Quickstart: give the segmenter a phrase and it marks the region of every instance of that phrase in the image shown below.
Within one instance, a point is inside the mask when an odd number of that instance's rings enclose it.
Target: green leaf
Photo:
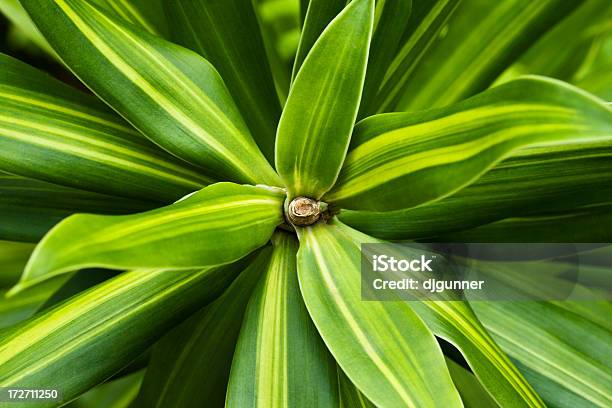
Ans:
[[[607,101],[612,101],[612,26],[609,22],[609,17],[591,29],[584,35],[593,35],[595,38],[592,42],[589,52],[572,81],[576,85],[602,98]],[[609,16],[612,11],[612,7],[608,7],[607,13],[601,13]]]
[[[401,46],[394,58],[386,68],[386,72],[382,82],[376,94],[367,99],[364,98],[364,103],[368,103],[368,109],[363,108],[365,113],[378,113],[392,110],[403,95],[402,91],[409,83],[412,74],[417,68],[427,50],[434,45],[446,26],[447,22],[454,12],[461,0],[414,0],[411,14],[405,25],[406,30],[402,37]]]
[[[167,202],[200,188],[211,180],[201,176],[188,166],[182,165],[149,142],[92,96],[79,92],[44,73],[8,56],[0,54],[0,169],[15,174],[102,193]]]
[[[607,67],[599,71],[595,71],[587,75],[575,82],[577,86],[602,98],[608,101],[612,101],[612,74],[610,68]]]
[[[612,204],[602,204],[602,205],[583,207],[559,213],[546,213],[506,219],[472,229],[445,235],[439,239],[446,241],[475,242],[569,242],[585,243],[598,242],[612,242]]]
[[[595,301],[586,302],[580,301],[553,301],[552,304],[578,316],[583,319],[588,320],[604,328],[609,332],[612,332],[612,323],[608,317],[612,312],[612,305],[609,301],[603,300],[597,300]]]
[[[71,274],[66,274],[50,279],[28,288],[12,296],[5,296],[6,291],[0,289],[0,330],[18,323],[75,295],[118,274],[118,272],[105,270],[84,270]],[[21,267],[25,266],[26,259]]]
[[[534,74],[552,77],[571,82],[585,67],[591,57],[592,50],[601,38],[609,36],[612,29],[609,23],[612,16],[612,8],[608,0],[588,0],[581,3],[575,11],[545,34],[542,38],[530,47],[527,52],[505,71],[496,82],[498,83],[507,81],[521,75]]]
[[[473,307],[484,324],[500,345],[511,357],[519,362],[527,378],[551,406],[572,407],[610,406],[612,399],[609,386],[612,382],[612,371],[609,364],[609,357],[612,352],[612,333],[594,324],[580,316],[547,302],[474,302]]]
[[[18,0],[0,0],[0,12],[26,36],[30,40],[43,50],[57,59],[57,56],[30,18],[27,13],[23,8]]]
[[[421,58],[404,83],[397,104],[389,106],[386,110],[399,110],[412,111],[448,105],[469,97],[487,88],[498,76],[507,67],[544,33],[573,11],[582,2],[561,0],[501,0],[497,1],[465,1],[461,2],[436,41]]]
[[[178,43],[192,49],[208,59],[220,73],[233,96],[247,124],[259,146],[270,161],[274,159],[274,138],[281,111],[258,22],[251,2],[242,0],[209,1],[205,0],[181,0],[164,4],[171,24],[172,38]]]
[[[446,358],[446,362],[453,381],[457,388],[460,394],[465,407],[468,408],[496,408],[499,407],[478,381],[474,375],[466,369],[449,358]]]
[[[543,403],[533,389],[502,350],[495,342],[479,321],[467,302],[463,301],[456,293],[447,291],[435,300],[422,301],[423,297],[417,296],[410,298],[405,297],[410,292],[403,292],[394,299],[387,298],[387,303],[401,302],[406,303],[411,310],[418,315],[434,334],[456,347],[463,356],[478,379],[494,398],[500,406],[523,407],[544,407]],[[398,259],[423,256],[422,250],[413,249],[410,255],[410,248],[405,247],[394,257]],[[384,243],[366,236],[361,236],[360,243]],[[404,273],[401,277],[407,277],[424,280],[422,274],[414,273],[408,276]],[[364,249],[365,257],[370,257],[371,253]],[[385,272],[391,276],[394,276],[393,272]],[[445,273],[441,269],[438,273]],[[388,250],[393,250],[389,245]]]
[[[36,388],[53,378],[53,386],[62,391],[63,401],[69,401],[109,377],[134,359],[170,328],[218,295],[238,273],[242,264],[229,267],[182,271],[162,270],[143,270],[128,272],[78,295],[50,310],[36,316],[4,334],[0,340],[0,387],[13,387]],[[33,401],[21,403],[22,407],[53,407],[57,405],[54,401]]]
[[[83,212],[105,214],[123,214],[151,209],[155,204],[125,198],[121,198],[70,188],[0,172],[0,239],[30,242],[38,242],[48,230],[64,218],[77,212]]]
[[[344,208],[375,211],[387,211],[413,207],[448,196],[473,182],[497,163],[517,149],[542,144],[574,143],[612,140],[612,109],[594,96],[559,81],[537,77],[529,77],[504,84],[454,106],[426,112],[382,115],[372,117],[361,122],[356,131],[353,147],[347,157],[337,183],[333,190],[324,199]]]
[[[310,2],[310,0],[299,0],[299,6],[300,26],[304,24],[307,12]]]
[[[118,18],[120,18],[153,34],[164,38],[168,38],[168,23],[162,1],[161,0],[88,0],[92,3],[94,3],[104,8]]]
[[[461,406],[460,398],[452,383],[440,349],[432,334],[422,321],[406,302],[363,302],[361,298],[360,281],[360,244],[371,240],[337,221],[327,225],[319,224],[298,230],[301,245],[298,255],[298,267],[301,290],[308,310],[321,335],[340,366],[355,385],[378,407]]]
[[[436,336],[442,338],[455,346],[462,354],[481,384],[485,387],[500,406],[525,407],[545,407],[540,398],[514,365],[485,329],[467,303],[450,297],[446,300],[438,301],[410,301],[410,307],[421,317]]]
[[[105,382],[97,386],[66,406],[68,408],[129,408],[137,395],[143,379],[143,372],[137,372],[122,378]]]
[[[40,309],[67,280],[69,275],[49,280],[33,287],[29,288],[14,296],[6,297],[6,291],[0,288],[0,331],[0,338],[3,336],[4,330],[30,317]]]
[[[0,241],[0,330],[17,323],[29,317],[33,314],[52,297],[68,278],[68,276],[49,280],[42,284],[24,291],[16,296],[10,297],[5,297],[6,289],[18,282],[30,255],[34,249],[34,245],[27,243],[4,241]]]
[[[34,248],[34,245],[28,243],[4,241],[0,241],[0,287],[3,288],[12,285],[17,282],[26,264],[28,259]]]
[[[108,216],[81,214],[71,216],[59,224],[43,239],[34,252],[26,268],[19,286],[24,287],[55,275],[83,268],[100,267],[116,269],[167,268],[189,268],[220,265],[235,261],[266,243],[277,225],[283,222],[282,208],[284,197],[282,190],[225,183],[219,183],[208,187],[172,205],[140,214],[121,216]]]
[[[155,345],[138,398],[137,405],[145,407],[164,407],[223,406],[226,398],[226,390],[235,348],[246,307],[253,289],[266,268],[271,255],[271,248],[263,248],[257,257],[219,298],[176,328]]]
[[[292,0],[262,0],[257,2],[256,9],[257,16],[259,21],[267,57],[272,73],[275,88],[282,105],[285,103],[289,89],[291,78],[291,64],[295,56],[300,36],[298,12],[299,4]]]
[[[412,6],[412,0],[379,0],[376,4],[376,16],[374,32],[371,44],[367,70],[362,99],[358,117],[361,118],[377,112],[371,107],[382,84],[389,67],[402,43],[402,37],[407,27],[412,28],[410,18]]]
[[[24,0],[23,4],[40,29],[68,66],[101,98],[119,112],[146,136],[171,153],[203,168],[217,178],[253,184],[261,182],[272,185],[278,183],[278,177],[257,147],[222,80],[211,64],[195,53],[166,41],[110,15],[103,10],[82,0],[62,0],[50,2],[42,0]]]
[[[338,407],[338,391],[336,379],[336,366],[310,319],[301,297],[296,267],[296,255],[299,245],[293,236],[279,232],[273,239],[274,248],[268,268],[255,290],[248,305],[232,365],[226,407]]]
[[[402,239],[429,238],[469,229],[506,218],[521,217],[547,209],[551,212],[569,212],[578,207],[610,202],[612,194],[612,143],[596,143],[564,144],[554,146],[526,149],[518,152],[493,168],[474,183],[447,198],[412,209],[386,212],[343,211],[338,215],[342,221],[368,234],[385,239]]]
[[[321,34],[327,26],[343,9],[350,0],[311,0],[306,2],[303,15],[303,25],[297,52],[293,65],[292,82],[297,75],[306,57]]]
[[[338,368],[338,379],[340,398],[340,408],[376,408],[374,404],[372,404],[350,380],[339,366]]]
[[[319,38],[308,55],[293,84],[280,121],[277,135],[276,156],[277,169],[288,187],[290,198],[301,195],[319,199],[334,184],[345,156],[359,105],[366,67],[374,14],[374,0],[354,0],[332,21]]]
[[[63,274],[53,279],[61,279],[67,276],[68,278],[64,280],[60,287],[38,308],[37,312],[48,309],[92,287],[117,276],[123,272],[104,269],[86,269],[70,274]],[[32,289],[44,284],[48,281],[45,281],[33,286]]]

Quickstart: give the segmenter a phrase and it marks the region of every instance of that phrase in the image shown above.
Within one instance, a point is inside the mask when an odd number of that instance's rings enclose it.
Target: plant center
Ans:
[[[289,222],[295,226],[305,226],[312,225],[320,219],[322,213],[327,208],[326,204],[306,197],[296,197],[288,204],[286,211],[286,217]]]

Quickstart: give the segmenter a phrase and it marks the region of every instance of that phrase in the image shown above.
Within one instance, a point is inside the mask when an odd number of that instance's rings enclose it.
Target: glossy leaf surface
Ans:
[[[442,32],[447,29],[447,23],[459,4],[461,0],[414,0],[412,6],[410,17],[405,24],[405,29],[401,41],[401,47],[397,52],[388,67],[386,67],[385,75],[376,94],[369,100],[364,101],[369,105],[363,111],[367,114],[394,111],[396,105],[403,95],[404,90],[410,82],[412,73],[418,68],[423,57],[441,36]]]
[[[274,249],[267,270],[257,286],[249,303],[236,347],[227,394],[226,406],[240,408],[245,406],[266,408],[281,407],[338,407],[338,388],[336,380],[336,366],[312,322],[301,297],[296,267],[297,240],[289,234],[277,233],[273,238]]]
[[[460,394],[465,407],[468,408],[495,408],[499,407],[478,381],[475,376],[462,366],[450,359],[446,358],[447,365],[452,378]]]
[[[219,269],[181,271],[147,270],[129,272],[87,291],[48,311],[36,316],[4,334],[0,340],[0,385],[6,387],[36,387],[54,377],[54,386],[62,390],[62,398],[70,400],[104,380],[134,359],[156,340],[160,334],[215,296],[225,288],[238,271],[226,267]],[[21,404],[26,407],[50,407],[58,405],[52,401],[31,401]]]
[[[153,141],[168,151],[192,163],[200,166],[218,178],[247,183],[277,184],[278,178],[259,150],[218,73],[210,63],[197,54],[130,25],[83,0],[62,0],[51,2],[36,0],[24,0],[23,4],[46,37],[69,67],[98,95]]]
[[[230,91],[257,143],[268,159],[272,162],[274,154],[274,138],[280,113],[280,106],[272,78],[259,25],[251,2],[243,0],[224,0],[220,1],[198,0],[181,0],[165,3],[165,10],[171,23],[172,37],[176,42],[197,52],[209,60],[219,72]]]
[[[277,225],[283,222],[282,205],[284,197],[282,191],[257,187],[220,183],[208,187],[172,205],[140,214],[121,216],[106,216],[82,214],[72,216],[60,223],[41,241],[31,258],[19,285],[25,286],[61,273],[88,267],[103,267],[113,269],[168,268],[172,269],[225,264],[239,259],[266,243]]]
[[[432,333],[454,345],[463,355],[479,380],[501,406],[542,407],[543,403],[514,365],[486,331],[466,302],[464,302],[452,292],[448,291],[435,297],[436,300],[424,301],[422,297],[409,298],[411,291],[401,291],[402,295],[395,298],[386,297],[378,302],[388,308],[406,308],[421,319]],[[337,222],[354,241],[353,245],[357,248],[353,262],[358,272],[364,255],[370,257],[365,247],[358,244],[382,242],[355,231]],[[414,272],[398,272],[386,271],[385,276],[398,279],[412,277],[422,281],[425,277]],[[407,248],[397,254],[396,259],[406,258],[409,253]],[[372,308],[373,301],[367,302],[362,301],[366,307]],[[423,252],[415,250],[413,258],[421,256]],[[357,385],[367,396],[367,390],[361,385]],[[357,274],[358,283],[363,280]],[[333,253],[339,252],[334,248]],[[437,272],[444,273],[443,269]],[[341,266],[338,264],[335,270]],[[360,297],[363,292],[359,291]]]
[[[444,339],[457,347],[464,357],[480,383],[492,396],[500,406],[525,407],[544,407],[545,405],[529,383],[501,348],[496,343],[467,304],[455,298],[450,297],[441,301],[414,301],[409,304],[426,323],[435,335]]]
[[[299,45],[293,66],[292,79],[295,79],[306,57],[317,40],[323,31],[327,26],[343,9],[347,5],[347,0],[311,0],[306,2],[306,10],[304,13],[304,21],[301,33]]]
[[[0,287],[4,288],[12,285],[18,281],[19,277],[23,270],[29,257],[34,249],[34,245],[28,243],[5,241],[0,240],[0,265],[2,265],[0,272]]]
[[[189,408],[195,405],[208,406],[224,406],[227,386],[234,352],[244,313],[253,289],[266,269],[272,250],[268,247],[262,249],[253,261],[218,299],[191,317],[169,333],[154,347],[143,384],[136,405],[146,407],[163,407],[168,406]]]
[[[9,328],[29,318],[37,312],[61,287],[69,277],[67,276],[50,280],[31,288],[27,289],[15,296],[6,297],[6,289],[0,289],[0,330]],[[0,331],[1,338],[3,332]]]
[[[372,404],[350,380],[344,373],[340,367],[338,367],[338,381],[340,397],[340,408],[375,408],[374,404]]]
[[[347,157],[336,186],[326,196],[326,200],[344,208],[377,211],[387,211],[413,207],[447,196],[469,184],[517,149],[540,144],[573,143],[612,140],[612,109],[599,99],[561,82],[539,77],[530,77],[505,84],[451,107],[411,114],[393,114],[376,116],[361,122],[353,139],[353,147]]]
[[[350,3],[329,25],[312,48],[293,84],[279,124],[276,148],[276,161],[277,169],[289,190],[290,198],[302,195],[318,199],[334,184],[345,156],[359,105],[364,80],[374,15],[374,0],[357,0]]]
[[[555,146],[527,149],[521,151],[497,165],[473,184],[442,200],[412,209],[384,212],[352,211],[342,211],[339,216],[343,222],[379,238],[396,239],[430,238],[472,228],[507,218],[520,217],[543,211],[563,213],[580,207],[607,203],[612,192],[612,145],[605,143],[562,144]]]
[[[0,12],[14,25],[25,34],[25,36],[43,50],[53,56],[57,57],[51,47],[42,35],[23,8],[18,0],[0,0]]]
[[[574,242],[579,243],[602,242],[612,242],[612,232],[610,228],[612,221],[612,205],[608,204],[580,207],[562,212],[552,213],[547,212],[519,217],[512,217],[471,229],[446,235],[441,238],[449,241],[478,242]]]
[[[541,36],[580,5],[581,1],[549,0],[536,1],[526,0],[501,0],[497,1],[460,1],[445,27],[420,59],[410,76],[404,83],[398,102],[386,111],[414,111],[449,105],[478,93],[490,86],[500,73]]]
[[[609,357],[612,352],[612,333],[581,315],[558,307],[549,302],[473,302],[473,307],[489,331],[513,359],[517,360],[527,377],[550,405],[564,407],[591,406],[608,406],[612,401],[609,385],[612,381],[612,371],[609,366]]]
[[[359,119],[375,113],[375,97],[380,89],[387,74],[390,65],[403,43],[402,38],[406,31],[413,28],[414,21],[410,20],[412,5],[412,0],[385,0],[377,2],[375,24],[363,93],[359,114]]]
[[[164,12],[163,4],[162,0],[88,0],[91,2],[103,7],[118,18],[122,19],[129,23],[139,27],[154,35],[164,38],[168,36],[168,28],[169,23]]]
[[[56,224],[64,218],[77,212],[84,212],[104,214],[127,214],[151,209],[156,204],[130,199],[117,197],[80,190],[0,172],[0,239],[30,242],[37,242]]]
[[[592,54],[599,42],[610,34],[609,22],[612,17],[612,6],[605,0],[587,0],[580,3],[578,7],[566,18],[560,22],[544,35],[498,78],[497,83],[515,78],[521,75],[532,74],[543,75],[571,82],[579,79],[592,63]]]
[[[430,331],[406,302],[365,302],[361,301],[360,278],[360,243],[364,241],[362,235],[335,220],[331,225],[316,224],[299,230],[301,248],[298,255],[298,267],[301,291],[308,310],[320,333],[338,363],[349,378],[376,406],[383,407],[407,406],[412,407],[431,406],[438,404],[450,407],[460,407],[461,402],[448,373],[439,347]]]
[[[162,152],[96,99],[66,85],[44,73],[8,56],[0,54],[0,170],[24,176],[102,193],[167,202],[200,188],[210,181],[186,165]]]

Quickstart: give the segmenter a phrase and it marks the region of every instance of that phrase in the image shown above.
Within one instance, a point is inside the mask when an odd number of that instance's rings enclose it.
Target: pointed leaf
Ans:
[[[508,81],[521,75],[534,74],[557,78],[570,82],[584,69],[584,65],[591,58],[592,48],[601,37],[610,36],[609,22],[612,17],[612,8],[607,0],[586,0],[565,19],[555,26],[530,47],[527,52],[505,71],[496,82]]]
[[[546,213],[506,219],[472,229],[445,235],[442,239],[451,241],[468,242],[572,242],[580,243],[601,242],[612,242],[612,205],[608,204],[594,206],[584,207],[558,213]]]
[[[161,151],[93,97],[79,92],[44,73],[8,56],[0,54],[0,170],[24,176],[102,193],[167,202],[200,188],[211,180],[201,176],[187,165],[177,164],[177,160]]]
[[[496,166],[471,185],[444,199],[411,209],[386,212],[344,211],[338,215],[341,220],[359,230],[380,238],[396,240],[433,237],[473,228],[477,226],[512,217],[522,217],[545,209],[552,212],[565,213],[579,207],[610,202],[612,195],[612,143],[600,143],[562,144],[554,146],[527,149],[519,152]]]
[[[26,289],[13,296],[4,296],[4,291],[0,290],[0,329],[13,325],[55,305],[83,291],[112,277],[116,276],[119,272],[104,270],[85,270],[70,274],[65,274],[42,282]]]
[[[70,408],[129,408],[137,395],[143,379],[143,372],[141,371],[115,380],[111,380],[99,385],[82,395],[75,401],[67,406]]]
[[[360,278],[360,245],[364,240],[363,236],[334,220],[330,225],[318,224],[298,230],[301,244],[298,259],[300,287],[309,312],[321,335],[340,366],[350,379],[377,407],[411,407],[432,406],[461,407],[461,402],[448,374],[441,351],[432,334],[422,321],[406,302],[365,302],[361,301]]]
[[[372,404],[350,380],[339,366],[338,368],[338,378],[340,398],[340,408],[376,408],[374,404]]]
[[[175,155],[202,167],[218,178],[254,184],[258,183],[275,184],[278,178],[257,147],[224,84],[212,65],[195,53],[175,45],[116,18],[84,0],[62,0],[50,2],[42,0],[23,0],[23,4],[47,39],[69,67],[98,95],[153,141]]]
[[[235,347],[245,310],[252,291],[266,267],[272,251],[269,247],[261,250],[254,260],[218,299],[191,317],[163,338],[154,348],[138,398],[137,405],[145,407],[163,407],[224,406],[227,386]]]
[[[117,276],[123,272],[98,268],[96,269],[86,269],[70,274],[61,275],[51,280],[60,279],[67,277],[59,288],[38,308],[37,312],[48,309],[92,287]],[[44,281],[32,287],[32,289],[45,284],[48,281]]]
[[[26,36],[30,40],[47,53],[57,59],[57,56],[31,19],[23,8],[18,0],[0,0],[0,12]]]
[[[0,330],[5,329],[17,324],[22,321],[29,318],[37,312],[53,295],[66,281],[70,277],[67,275],[59,278],[49,280],[34,287],[25,290],[15,296],[7,297],[5,289],[0,289]]]
[[[36,388],[52,379],[54,387],[61,391],[65,403],[106,379],[133,360],[170,328],[218,295],[238,273],[242,264],[228,267],[181,271],[163,270],[144,270],[128,272],[93,288],[44,313],[39,314],[8,332],[0,340],[0,387],[13,387]],[[27,407],[54,407],[58,403],[51,401],[35,401],[21,405]]]
[[[279,124],[276,149],[276,163],[278,171],[288,187],[290,198],[299,195],[319,198],[334,184],[345,156],[359,105],[364,78],[374,14],[374,0],[355,0],[340,13],[325,30],[311,50],[293,84]]]
[[[419,317],[435,335],[444,339],[457,347],[464,356],[479,379],[495,398],[501,406],[544,406],[537,395],[508,358],[488,334],[469,307],[467,303],[449,295],[447,299],[439,301],[415,301],[406,302],[404,298],[399,298],[395,301],[378,302],[388,308],[408,308],[409,312]],[[359,290],[361,255],[359,244],[381,242],[359,233],[337,222],[345,233],[350,235],[353,240],[356,275],[353,279],[356,281],[355,287]],[[356,383],[365,394],[375,402],[367,393],[367,389],[360,384]],[[406,252],[402,252],[397,258],[405,257]],[[345,368],[346,373],[350,376],[350,372]],[[374,302],[367,302],[368,306]]]
[[[277,225],[283,222],[282,208],[284,196],[282,191],[250,186],[241,186],[228,183],[218,183],[202,190],[175,204],[140,214],[121,216],[105,216],[82,214],[72,216],[60,223],[41,241],[31,258],[19,286],[26,286],[58,274],[83,268],[96,266],[114,269],[166,268],[188,268],[225,264],[239,259],[266,243]]]
[[[273,77],[274,86],[282,106],[286,102],[289,89],[291,77],[291,63],[297,49],[300,33],[298,26],[297,10],[298,4],[291,0],[262,0],[257,3],[256,8],[257,16],[259,21],[267,57]]]
[[[612,100],[612,74],[609,66],[599,71],[595,71],[575,82],[577,86],[602,98],[609,101]]]
[[[399,100],[403,96],[402,92],[409,82],[413,72],[418,66],[423,56],[429,48],[436,44],[446,26],[448,19],[452,16],[461,0],[414,0],[411,14],[405,25],[406,30],[402,36],[401,47],[389,65],[385,67],[386,71],[377,93],[367,100],[364,98],[365,103],[368,103],[366,113],[376,113],[392,111]]]
[[[499,407],[478,381],[474,375],[465,368],[448,358],[446,358],[446,362],[453,381],[457,388],[460,394],[465,407],[468,408],[495,408]]]
[[[0,287],[2,288],[10,286],[16,283],[26,264],[28,259],[34,248],[34,245],[28,243],[4,241],[0,241]]]
[[[174,2],[166,3],[166,10],[171,23],[172,37],[176,42],[197,52],[209,60],[221,74],[255,139],[267,158],[272,161],[274,157],[274,137],[281,110],[279,102],[274,86],[259,25],[251,1],[239,0],[210,1],[206,0],[181,0]]]
[[[376,5],[376,18],[367,70],[359,116],[361,118],[377,112],[372,106],[376,96],[383,82],[390,64],[396,55],[399,47],[402,43],[402,37],[407,28],[412,28],[410,18],[412,6],[412,0],[379,0]]]
[[[64,218],[77,212],[83,212],[105,214],[124,214],[147,210],[155,207],[155,203],[148,203],[131,199],[120,198],[66,187],[0,172],[0,239],[30,242],[37,242],[56,224]]]
[[[168,38],[168,23],[161,0],[89,0],[92,2],[104,8],[118,18],[120,18],[153,34],[164,38]]]
[[[303,26],[307,12],[308,7],[310,3],[310,0],[299,0],[300,20],[300,25]]]
[[[478,379],[500,406],[525,407],[545,407],[539,396],[485,329],[467,303],[455,298],[451,298],[441,301],[416,301],[410,302],[410,306],[425,322],[435,335],[454,345],[462,354]]]
[[[338,407],[338,400],[335,364],[311,321],[301,298],[296,267],[296,256],[298,244],[295,238],[285,233],[279,233],[273,237],[274,250],[267,271],[260,281],[249,303],[240,334],[231,371],[226,407],[261,407],[265,408],[284,407]]]
[[[549,302],[474,302],[473,307],[489,331],[512,358],[518,361],[526,376],[551,406],[567,407],[596,406],[604,407],[612,405],[612,395],[609,388],[612,383],[612,371],[609,364],[609,357],[612,352],[612,333],[571,312],[562,309]]]
[[[326,200],[344,208],[377,211],[387,211],[413,207],[447,196],[471,183],[504,158],[517,149],[539,144],[571,143],[612,140],[612,108],[593,96],[561,82],[540,77],[531,77],[511,82],[485,92],[467,101],[447,108],[418,113],[379,115],[363,121],[356,131],[353,148],[348,155],[336,186],[325,196]]]
[[[301,33],[300,40],[296,56],[294,62],[292,74],[292,81],[294,80],[306,57],[321,34],[327,26],[343,9],[347,5],[347,0],[311,0],[307,2],[303,15],[303,25]]]
[[[429,48],[419,61],[403,84],[397,104],[388,107],[387,111],[413,111],[449,105],[471,96],[489,87],[499,74],[515,60],[544,33],[573,11],[582,2],[576,1],[554,0],[533,1],[529,0],[501,0],[497,1],[462,1],[444,29],[440,34],[435,45]]]

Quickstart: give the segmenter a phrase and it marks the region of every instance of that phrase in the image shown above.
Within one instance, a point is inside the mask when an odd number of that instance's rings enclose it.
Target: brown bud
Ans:
[[[306,197],[296,197],[289,203],[286,216],[290,223],[296,226],[306,226],[311,225],[318,221],[321,215],[321,208],[319,202]]]

